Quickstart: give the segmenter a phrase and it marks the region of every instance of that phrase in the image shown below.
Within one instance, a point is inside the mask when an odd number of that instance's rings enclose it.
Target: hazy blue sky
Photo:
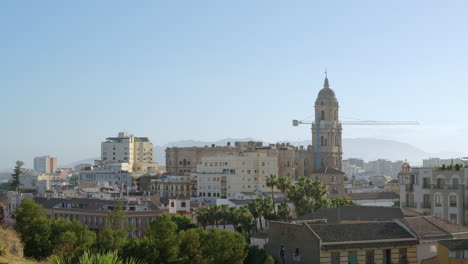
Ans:
[[[310,135],[309,127],[291,127],[291,120],[312,116],[314,100],[323,83],[324,69],[328,67],[330,83],[339,100],[341,117],[377,120],[417,120],[423,124],[418,127],[396,128],[345,127],[343,137],[371,137],[398,140],[412,144],[429,152],[468,152],[468,113],[466,105],[468,94],[468,2],[462,1],[247,1],[1,1],[0,6],[0,55],[1,123],[0,168],[12,167],[15,160],[22,159],[31,167],[33,157],[46,154],[58,156],[60,163],[99,156],[100,141],[124,129],[138,136],[148,136],[156,146],[183,139],[215,140],[227,137],[252,137],[269,141],[308,139]]]

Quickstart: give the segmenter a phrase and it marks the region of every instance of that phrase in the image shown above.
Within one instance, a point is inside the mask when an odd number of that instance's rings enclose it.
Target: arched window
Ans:
[[[325,120],[325,113],[322,109],[321,114],[321,120]]]

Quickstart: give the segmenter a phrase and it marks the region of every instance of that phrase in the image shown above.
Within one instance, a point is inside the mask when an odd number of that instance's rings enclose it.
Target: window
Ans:
[[[331,264],[340,264],[340,252],[331,252]]]
[[[391,249],[384,249],[383,252],[383,264],[392,264],[391,259]]]
[[[407,248],[400,248],[399,251],[399,261],[400,259],[399,263],[402,264],[406,264],[408,263],[407,252]]]
[[[436,195],[434,196],[435,202],[435,206],[437,207],[441,207],[442,205],[442,199],[441,195]]]
[[[357,256],[357,252],[355,251],[349,251],[348,254],[348,263],[351,264],[357,264],[358,262]]]
[[[369,264],[374,264],[374,250],[366,250],[366,262],[364,263]]]
[[[171,207],[174,207],[174,202],[171,202]]]
[[[186,202],[181,202],[181,207],[184,207],[182,208],[186,207]]]
[[[321,119],[319,120],[325,120],[325,115],[324,111],[321,111]]]
[[[455,195],[451,195],[450,197],[449,195],[449,201],[450,207],[457,207],[457,197]]]

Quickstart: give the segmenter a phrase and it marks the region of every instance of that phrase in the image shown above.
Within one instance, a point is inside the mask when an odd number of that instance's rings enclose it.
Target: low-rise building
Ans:
[[[160,176],[143,176],[138,179],[139,190],[152,194],[156,194],[162,197],[169,198],[173,198],[182,195],[188,197],[192,197],[196,195],[196,181],[194,177],[187,175],[164,175]]]
[[[113,200],[92,199],[80,198],[70,198],[66,199],[62,198],[38,198],[34,198],[35,202],[42,205],[46,210],[49,218],[66,218],[79,221],[93,231],[97,231],[103,227],[110,211],[112,211],[118,202]],[[159,208],[149,201],[142,203],[124,201],[124,211],[129,222],[133,227],[132,236],[141,237],[144,233],[145,228],[155,219],[160,215],[164,213],[168,213],[168,210]]]
[[[385,264],[398,263],[417,263],[416,246],[419,242],[417,236],[404,226],[395,221],[331,224],[321,221],[307,221],[292,223],[271,221],[269,225],[268,242],[265,247],[268,254],[285,263],[328,263],[332,264],[349,263],[381,263]]]
[[[117,186],[118,188],[122,188],[126,189],[128,187],[132,186],[132,177],[128,172],[117,170],[113,168],[107,167],[92,167],[88,170],[84,170],[80,171],[77,180],[78,184],[85,182],[92,183],[99,185],[99,183],[105,183],[109,187],[113,187]]]
[[[368,206],[385,206],[390,207],[395,205],[395,202],[399,201],[399,195],[393,192],[369,192],[365,193],[346,193],[342,196],[345,200],[352,201],[359,205]]]

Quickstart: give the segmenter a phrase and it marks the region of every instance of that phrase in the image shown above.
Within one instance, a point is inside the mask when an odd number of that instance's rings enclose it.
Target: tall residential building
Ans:
[[[157,170],[157,165],[154,160],[153,145],[147,137],[136,137],[132,135],[129,135],[125,132],[120,132],[117,137],[110,137],[105,139],[107,140],[101,143],[101,160],[107,164],[112,166],[112,164],[128,164],[128,171],[138,172],[152,170]]]
[[[315,154],[314,167],[317,171],[323,167],[327,167],[339,170],[342,170],[342,126],[339,120],[339,104],[334,92],[330,87],[329,82],[327,77],[325,77],[323,89],[319,90],[318,96],[315,102],[315,122],[312,126],[312,143],[314,147]],[[318,160],[317,155],[320,155],[321,164],[317,164]],[[320,125],[320,129],[318,129],[318,124]]]
[[[42,157],[35,157],[34,160],[34,168],[37,172],[42,173],[55,173],[55,172],[57,169],[57,157],[44,156]]]
[[[449,170],[444,170],[436,168],[411,168],[408,163],[404,163],[399,177],[400,191],[400,203],[401,207],[407,207],[429,215],[434,215],[454,223],[468,226],[468,168],[464,168]]]
[[[255,150],[255,151],[223,153],[213,156],[203,157],[197,167],[197,191],[198,197],[202,197],[207,201],[213,202],[215,199],[222,198],[232,199],[236,193],[245,192],[252,192],[256,190],[267,192],[270,190],[266,185],[266,177],[271,174],[278,174],[278,160],[276,156],[269,156],[267,150]]]

